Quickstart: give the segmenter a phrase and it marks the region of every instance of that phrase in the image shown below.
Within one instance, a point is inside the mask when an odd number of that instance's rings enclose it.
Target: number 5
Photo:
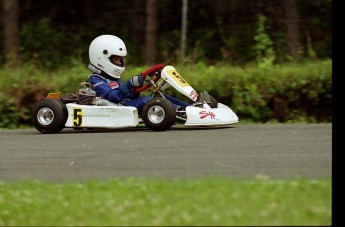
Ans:
[[[74,108],[76,109],[73,109],[73,126],[78,127],[80,127],[82,124],[82,109],[78,108]]]

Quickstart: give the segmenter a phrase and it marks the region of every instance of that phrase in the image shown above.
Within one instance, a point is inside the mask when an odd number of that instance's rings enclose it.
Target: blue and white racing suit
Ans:
[[[137,108],[140,113],[145,104],[153,98],[150,96],[142,96],[141,98],[140,93],[134,92],[128,82],[124,84],[122,83],[121,79],[117,79],[111,80],[104,77],[95,73],[90,76],[88,80],[93,86],[96,93],[96,96],[101,97],[109,101],[117,104],[121,104],[125,106],[133,106]],[[182,106],[189,106],[189,104],[171,96],[165,94],[164,96],[171,101],[175,108]]]

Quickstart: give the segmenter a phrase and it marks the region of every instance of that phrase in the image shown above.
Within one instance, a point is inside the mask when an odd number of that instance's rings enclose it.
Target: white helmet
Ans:
[[[101,35],[92,41],[89,47],[89,55],[90,63],[97,68],[110,76],[114,78],[120,78],[122,73],[125,69],[125,65],[124,58],[127,54],[127,50],[125,45],[123,41],[119,38],[115,36],[111,35]]]

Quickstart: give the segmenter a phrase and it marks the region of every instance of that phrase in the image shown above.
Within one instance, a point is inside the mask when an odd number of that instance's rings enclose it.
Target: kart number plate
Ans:
[[[179,86],[183,87],[190,86],[179,74],[176,70],[167,70],[168,75],[170,75],[173,80],[179,84]]]
[[[83,122],[83,109],[81,108],[73,108],[73,126],[76,127],[81,127]]]

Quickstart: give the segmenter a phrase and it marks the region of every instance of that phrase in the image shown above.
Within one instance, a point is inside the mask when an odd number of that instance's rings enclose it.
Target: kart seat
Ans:
[[[121,104],[117,104],[109,101],[105,99],[98,97],[97,97],[95,101],[95,105],[98,106],[122,106]]]

